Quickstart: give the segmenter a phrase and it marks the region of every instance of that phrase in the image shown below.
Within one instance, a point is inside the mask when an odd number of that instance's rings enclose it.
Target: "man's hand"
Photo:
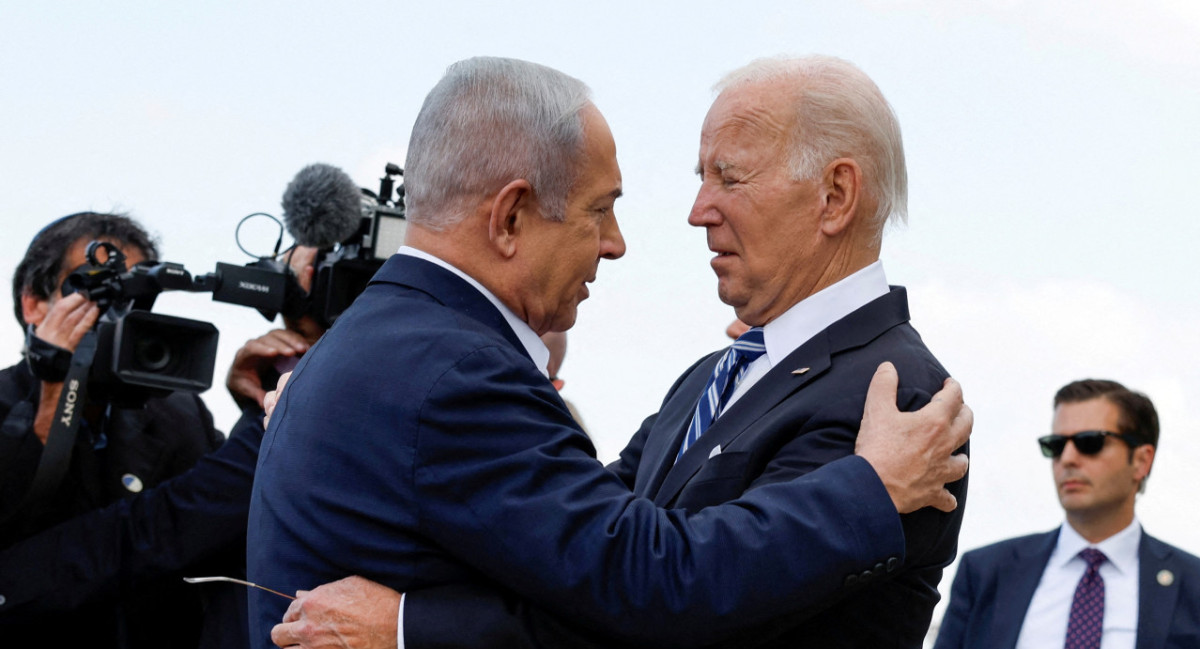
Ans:
[[[74,293],[55,301],[46,308],[45,316],[35,325],[34,334],[42,340],[73,353],[85,334],[92,329],[99,317],[100,311],[96,303],[86,299],[82,293]],[[62,382],[50,382],[42,381],[38,406],[35,416],[33,428],[35,435],[44,445],[47,441],[63,386]]]
[[[965,477],[969,461],[965,454],[951,455],[968,441],[973,424],[973,412],[963,402],[961,388],[955,379],[947,379],[942,390],[934,395],[931,402],[917,412],[909,413],[899,411],[896,404],[899,378],[892,363],[883,363],[877,370],[869,387],[862,425],[857,440],[855,452],[869,462],[880,477],[899,513],[904,514],[929,506],[947,513],[957,508],[957,500],[944,486]]]
[[[275,365],[281,359],[302,356],[309,348],[309,344],[302,335],[288,330],[273,330],[264,335],[249,341],[239,349],[227,376],[226,385],[231,394],[240,407],[244,409],[254,406],[263,407],[267,392],[264,388],[262,376],[263,371],[274,371]]]
[[[263,399],[263,406],[265,414],[264,421],[264,429],[269,425],[270,418],[277,404],[279,396],[281,395],[292,373],[290,371],[281,375],[277,383],[275,390],[268,392]]]
[[[44,318],[35,326],[35,333],[41,340],[67,350],[73,353],[84,335],[93,328],[100,315],[99,309],[95,302],[88,301],[82,293],[77,292],[55,301],[48,309]]]
[[[279,647],[301,647],[307,649],[395,649],[397,645],[397,625],[401,594],[380,584],[355,576],[321,586],[311,591],[299,591],[296,599],[287,610],[282,623],[272,628],[271,639]]]

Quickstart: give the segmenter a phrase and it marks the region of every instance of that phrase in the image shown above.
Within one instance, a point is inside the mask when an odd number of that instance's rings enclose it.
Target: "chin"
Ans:
[[[743,296],[739,295],[723,282],[719,279],[717,290],[719,300],[723,303],[731,307],[736,311],[744,308],[747,300]]]
[[[557,316],[552,320],[548,331],[563,332],[573,327],[577,319],[577,310],[573,307],[568,314]]]
[[[763,314],[761,310],[753,310],[744,302],[739,305],[729,304],[734,307],[735,314],[740,321],[752,327],[763,325]]]
[[[1068,512],[1078,512],[1088,510],[1093,504],[1086,499],[1075,494],[1067,494],[1060,497],[1060,503],[1063,509]]]

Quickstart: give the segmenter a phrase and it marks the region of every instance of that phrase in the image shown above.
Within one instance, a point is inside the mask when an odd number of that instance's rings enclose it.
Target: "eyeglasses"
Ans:
[[[228,582],[262,590],[293,601],[297,598],[269,588],[244,580],[222,576],[212,576],[210,577],[184,577],[183,580],[190,584],[197,584],[213,582]]]
[[[1106,431],[1092,430],[1094,431],[1083,431],[1070,436],[1055,434],[1048,435],[1037,439],[1043,455],[1048,458],[1058,458],[1063,452],[1068,441],[1072,442],[1079,453],[1090,456],[1098,454],[1103,448],[1106,437],[1112,436],[1124,441],[1132,448],[1142,445],[1135,435],[1127,433],[1118,433]]]

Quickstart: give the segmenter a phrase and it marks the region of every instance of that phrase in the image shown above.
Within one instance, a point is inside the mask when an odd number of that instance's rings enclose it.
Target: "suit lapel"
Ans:
[[[676,396],[665,402],[647,439],[635,482],[634,495],[641,497],[654,498],[668,473],[672,468],[684,434],[691,421],[698,399],[723,351],[713,353],[708,359],[697,364],[675,391]]]
[[[1167,639],[1180,588],[1177,580],[1183,575],[1172,548],[1143,532],[1139,550],[1139,606],[1137,640],[1136,649],[1162,649]]]
[[[1007,648],[1015,647],[1030,603],[1057,542],[1059,530],[1031,537],[1027,542],[1015,546],[1010,557],[1006,557],[1007,565],[998,566],[992,629],[986,631],[995,635],[996,643],[986,645]]]
[[[909,320],[906,293],[903,287],[892,287],[891,291],[848,315],[807,341],[777,364],[736,402],[720,415],[700,438],[676,464],[675,456],[713,367],[723,352],[715,354],[711,362],[702,363],[687,381],[695,385],[681,386],[679,393],[688,407],[674,412],[669,420],[661,415],[651,438],[668,439],[670,443],[655,449],[656,454],[645,453],[644,458],[653,461],[656,472],[648,487],[656,487],[661,480],[661,488],[647,490],[658,506],[668,506],[718,446],[725,448],[750,428],[762,417],[789,397],[827,373],[837,353],[866,344],[889,329]]]
[[[666,477],[654,498],[656,505],[665,506],[672,501],[709,458],[716,447],[725,448],[771,409],[829,369],[830,357],[826,336],[822,333],[811,339],[779,363],[737,401],[718,417],[704,433],[673,466],[668,461]],[[708,378],[707,374],[695,393],[688,416],[676,432],[672,448],[677,449],[695,408],[696,402]],[[792,373],[803,368],[809,368],[801,373]]]

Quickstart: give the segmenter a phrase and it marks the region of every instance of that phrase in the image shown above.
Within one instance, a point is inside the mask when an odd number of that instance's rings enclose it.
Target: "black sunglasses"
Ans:
[[[1048,458],[1057,458],[1062,454],[1068,441],[1073,442],[1077,451],[1084,455],[1097,455],[1103,448],[1106,437],[1111,436],[1116,437],[1124,441],[1132,448],[1139,446],[1140,442],[1135,435],[1126,433],[1117,433],[1106,431],[1094,430],[1090,431],[1083,431],[1070,436],[1055,434],[1048,435],[1037,439],[1043,455]]]

